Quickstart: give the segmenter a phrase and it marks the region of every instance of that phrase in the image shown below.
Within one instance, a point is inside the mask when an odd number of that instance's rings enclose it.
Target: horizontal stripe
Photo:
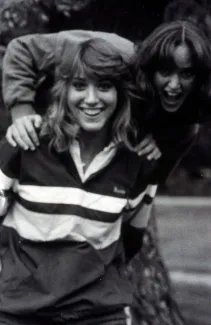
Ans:
[[[137,210],[136,212],[133,216],[130,222],[131,225],[136,228],[147,228],[151,214],[152,209],[152,205],[146,205],[143,201],[138,208],[137,206]]]
[[[211,207],[211,201],[210,197],[202,197],[196,196],[198,197],[192,196],[157,196],[155,204],[156,203],[157,205],[172,206],[179,206],[184,207],[182,206],[189,207],[202,207],[200,206],[207,207]]]
[[[207,274],[203,272],[203,273],[183,271],[177,271],[171,270],[170,273],[171,278],[177,285],[180,284],[189,285],[193,286],[196,285],[205,287],[207,290],[211,290],[211,276],[209,273]]]
[[[17,184],[16,190],[19,194],[19,196],[28,201],[40,203],[66,204],[77,205],[94,210],[106,212],[111,213],[120,213],[126,205],[127,199],[115,197],[97,194],[88,192],[81,189],[68,187],[59,187],[39,186],[23,185]]]
[[[15,179],[13,178],[11,178],[5,175],[2,171],[1,169],[0,172],[0,189],[5,190],[6,190],[10,189],[12,185],[15,181]]]
[[[147,186],[146,194],[147,194],[152,198],[154,198],[156,194],[158,186],[159,185],[151,185],[151,184]]]
[[[145,194],[145,191],[141,193],[134,199],[129,200],[129,207],[132,209],[136,208],[140,203],[142,200]]]
[[[108,223],[85,219],[75,215],[51,215],[34,212],[32,212],[26,209],[18,203],[15,203],[13,207],[11,208],[3,222],[3,225],[10,227],[16,230],[21,237],[34,241],[50,241],[62,239],[82,242],[86,241],[88,242],[97,249],[102,249],[107,247],[119,239],[122,220],[121,216],[116,222]]]
[[[28,210],[40,213],[51,215],[59,214],[60,215],[76,215],[81,217],[81,218],[99,221],[108,222],[112,222],[116,221],[119,217],[119,213],[113,214],[115,213],[111,213],[99,211],[91,209],[88,209],[77,205],[65,204],[42,203],[36,203],[28,201],[27,201],[16,195],[16,201],[18,202]]]
[[[153,199],[152,197],[147,194],[145,194],[143,200],[142,200],[146,205],[150,205],[152,203]]]
[[[144,192],[140,193],[136,198],[129,200],[129,204],[132,209],[137,207],[142,201],[146,197],[150,197],[151,199],[149,203],[149,205],[152,201],[156,193],[157,189],[157,185],[151,185],[151,184],[146,187]],[[145,203],[147,203],[146,201]]]

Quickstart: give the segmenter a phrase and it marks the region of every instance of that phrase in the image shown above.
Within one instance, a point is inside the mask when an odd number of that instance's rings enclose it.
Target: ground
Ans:
[[[211,252],[210,245],[211,223],[210,215],[211,209],[211,201],[209,197],[205,198],[175,197],[157,197],[156,211],[161,249],[165,262],[169,269],[174,287],[176,300],[187,323],[193,325],[210,325],[211,313],[210,303],[211,291]]]

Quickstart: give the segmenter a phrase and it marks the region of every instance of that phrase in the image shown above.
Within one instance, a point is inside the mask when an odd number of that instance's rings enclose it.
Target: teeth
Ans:
[[[98,114],[102,111],[99,109],[94,109],[96,110],[90,109],[83,109],[83,112],[88,115],[93,116]]]
[[[167,96],[175,98],[179,96],[181,94],[179,93],[173,94],[166,92]]]

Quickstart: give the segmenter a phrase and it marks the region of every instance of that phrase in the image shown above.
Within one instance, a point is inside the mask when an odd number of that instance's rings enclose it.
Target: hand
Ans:
[[[147,135],[146,136],[136,147],[136,151],[139,156],[147,155],[147,159],[149,160],[153,160],[151,159],[157,160],[161,157],[161,153],[158,147],[157,146],[155,141],[151,134]]]
[[[40,115],[34,114],[33,115],[29,115],[16,119],[13,123],[8,129],[6,134],[6,138],[9,143],[13,146],[16,147],[17,145],[21,147],[22,149],[27,150],[29,149],[34,150],[39,145],[39,141],[36,129],[40,129],[42,122],[42,118]]]

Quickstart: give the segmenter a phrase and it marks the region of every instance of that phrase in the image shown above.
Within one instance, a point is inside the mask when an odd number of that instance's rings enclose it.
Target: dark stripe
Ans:
[[[78,205],[64,204],[41,203],[40,203],[28,201],[24,199],[17,195],[16,198],[19,203],[28,210],[35,212],[55,215],[53,214],[70,215],[75,215],[83,218],[86,219],[98,221],[111,223],[116,221],[119,217],[119,213],[115,213],[115,214],[91,209],[82,207]]]
[[[146,228],[136,228],[127,223],[123,223],[122,228],[122,235],[124,246],[126,259],[128,263],[138,252],[139,252],[142,246],[143,242],[143,237],[146,230]]]
[[[133,190],[130,195],[130,199],[133,199],[131,200],[135,199],[144,192],[146,191],[147,187],[150,184],[141,182],[140,183],[137,187],[136,186]]]
[[[154,197],[153,198],[147,194],[145,194],[141,201],[133,208],[126,209],[128,210],[125,212],[130,212],[130,213],[137,210],[138,211],[141,206],[142,208],[142,205],[148,205],[152,204]]]
[[[152,202],[154,198],[155,197],[151,197],[149,194],[145,194],[142,200],[142,202],[148,205],[150,205]]]

